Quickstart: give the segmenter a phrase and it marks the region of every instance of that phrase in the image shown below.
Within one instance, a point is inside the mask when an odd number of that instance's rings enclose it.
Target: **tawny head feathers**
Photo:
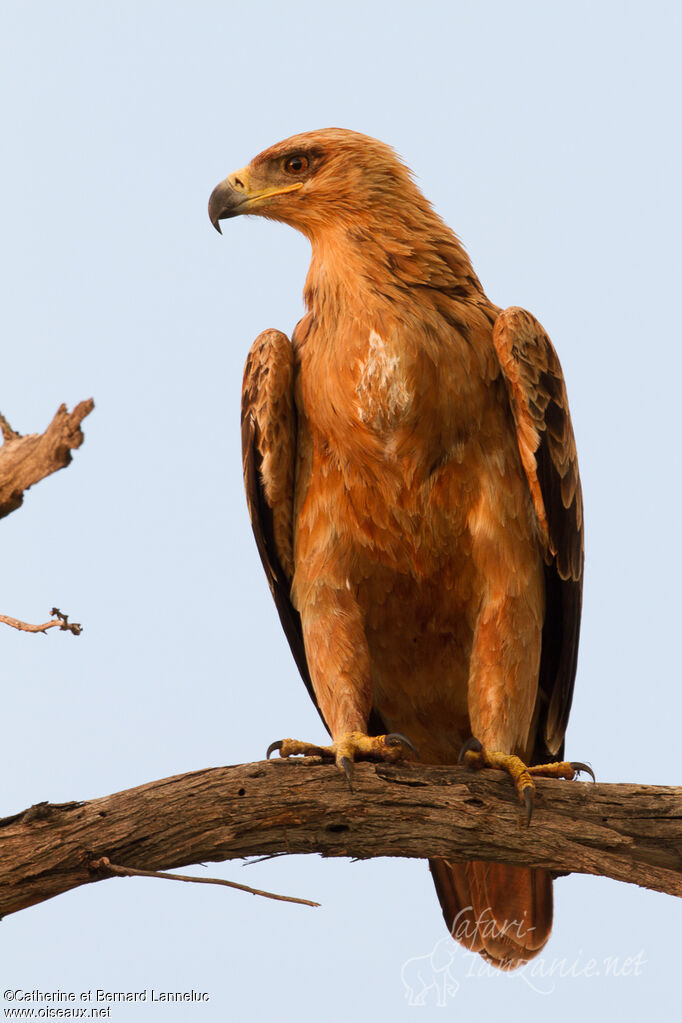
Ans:
[[[411,173],[391,147],[370,137],[344,129],[330,128],[296,135],[274,145],[255,157],[248,166],[228,176],[213,192],[209,201],[209,216],[219,231],[219,221],[242,214],[255,214],[287,223],[314,239],[322,232],[366,223],[369,218],[384,219],[401,216],[408,210],[423,217],[434,216],[431,207],[414,182]]]

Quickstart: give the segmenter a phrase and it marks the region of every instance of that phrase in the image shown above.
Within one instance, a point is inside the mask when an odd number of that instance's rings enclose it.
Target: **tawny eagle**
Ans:
[[[246,362],[242,406],[243,466],[249,510],[258,548],[294,658],[334,743],[326,749],[348,773],[355,757],[408,755],[410,745],[427,764],[458,763],[506,768],[531,811],[534,774],[573,778],[577,765],[561,761],[577,659],[583,570],[583,508],[576,452],[562,370],[549,338],[533,315],[519,308],[500,309],[488,299],[459,240],[433,209],[391,147],[347,130],[327,129],[294,136],[269,148],[216,187],[208,202],[211,222],[251,213],[286,223],[306,234],[313,251],[304,294],[307,311],[289,338],[273,329],[258,336]],[[534,956],[548,940],[552,921],[552,878],[546,870],[484,862],[454,863],[434,858],[430,864],[443,914],[454,936],[498,966],[510,968]],[[319,746],[288,739],[274,745],[283,756],[321,751]]]

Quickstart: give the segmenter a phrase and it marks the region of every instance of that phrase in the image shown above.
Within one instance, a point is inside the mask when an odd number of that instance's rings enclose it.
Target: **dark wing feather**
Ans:
[[[300,615],[291,601],[291,584],[293,573],[293,526],[294,476],[297,432],[294,396],[294,351],[286,335],[276,330],[267,330],[260,334],[252,345],[245,366],[242,395],[242,452],[244,481],[249,514],[258,550],[283,628],[299,671],[313,702],[320,713],[312,685],[305,652]]]
[[[533,762],[562,756],[564,737],[571,705],[577,662],[581,613],[584,548],[582,495],[576,449],[561,366],[551,342],[537,320],[525,310],[512,307],[502,312],[495,323],[494,340],[505,378],[516,427],[520,453],[537,514],[545,554],[546,603],[539,685],[539,716]]]

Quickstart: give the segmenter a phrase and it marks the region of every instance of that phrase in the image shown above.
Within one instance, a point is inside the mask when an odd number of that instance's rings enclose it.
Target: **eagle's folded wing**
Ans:
[[[522,309],[511,307],[500,314],[494,326],[494,341],[505,378],[517,431],[518,445],[537,515],[546,563],[546,613],[542,641],[542,656],[539,683],[541,702],[534,761],[540,761],[548,755],[561,757],[576,671],[581,611],[584,550],[582,495],[575,444],[563,375],[557,354],[542,327],[531,314]]]
[[[249,515],[260,556],[282,625],[300,673],[311,697],[317,706],[306,659],[300,617],[291,600],[291,585],[294,571],[293,554],[293,521],[295,468],[297,429],[294,396],[294,351],[289,339],[281,332],[270,329],[261,333],[252,344],[245,366],[242,395],[242,451],[244,480]]]

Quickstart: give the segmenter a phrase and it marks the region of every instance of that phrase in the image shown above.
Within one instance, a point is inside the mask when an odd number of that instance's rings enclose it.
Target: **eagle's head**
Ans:
[[[329,228],[363,226],[373,214],[400,216],[401,210],[428,204],[414,183],[410,173],[391,147],[370,137],[345,129],[330,128],[296,135],[274,145],[255,157],[246,167],[231,174],[215,188],[210,197],[208,209],[211,222],[220,232],[220,221],[243,214],[253,214],[288,223],[313,239]]]

